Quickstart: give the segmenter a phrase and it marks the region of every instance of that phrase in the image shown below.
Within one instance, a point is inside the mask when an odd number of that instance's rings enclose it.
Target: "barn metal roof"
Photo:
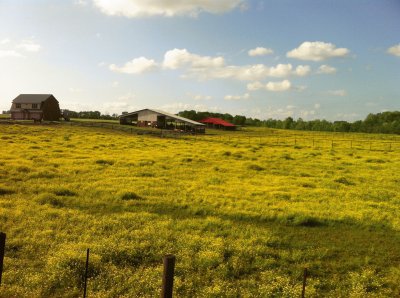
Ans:
[[[167,116],[173,119],[180,120],[180,121],[190,123],[190,124],[204,126],[205,124],[194,121],[193,120],[178,116],[170,113],[155,109],[144,109],[137,111],[121,115],[120,118],[123,118],[128,117],[132,115],[137,114],[142,111],[148,110],[162,115]]]
[[[50,94],[20,94],[20,95],[16,97],[13,101],[13,103],[41,103],[54,95]]]
[[[225,127],[235,127],[235,125],[224,120],[219,118],[206,118],[202,120],[199,122],[204,123],[208,123],[217,125],[221,125]]]

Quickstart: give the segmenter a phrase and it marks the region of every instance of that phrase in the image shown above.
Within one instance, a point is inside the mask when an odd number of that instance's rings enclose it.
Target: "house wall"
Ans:
[[[35,104],[27,103],[21,103],[20,106],[21,104],[20,108],[22,109],[37,109],[39,110],[40,108],[40,104],[41,106],[40,102],[38,105],[37,103],[37,108],[33,108],[33,105]],[[18,108],[17,108],[17,104],[15,103],[13,103],[11,109],[16,109],[20,109]]]

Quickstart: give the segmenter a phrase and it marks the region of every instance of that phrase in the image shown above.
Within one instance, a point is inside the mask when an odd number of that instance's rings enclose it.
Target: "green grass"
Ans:
[[[0,230],[8,234],[1,297],[75,297],[81,295],[86,248],[91,248],[89,289],[90,297],[156,297],[160,293],[163,254],[174,253],[177,257],[174,293],[179,297],[300,297],[302,269],[308,267],[310,274],[307,287],[307,297],[395,297],[400,292],[400,194],[400,149],[393,136],[353,134],[320,134],[297,132],[295,145],[293,132],[246,128],[241,132],[221,133],[216,131],[204,136],[191,136],[175,139],[133,134],[102,128],[61,125],[0,125]],[[344,141],[331,148],[331,139]],[[372,151],[365,142],[368,137],[373,141]],[[313,137],[319,140],[319,144],[312,144]],[[390,150],[386,144],[393,142]]]

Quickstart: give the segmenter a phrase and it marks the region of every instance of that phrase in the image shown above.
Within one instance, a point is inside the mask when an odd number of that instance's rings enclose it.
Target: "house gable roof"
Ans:
[[[20,95],[16,97],[13,101],[13,103],[28,103],[39,104],[45,101],[49,98],[52,97],[55,99],[53,95],[51,94],[20,94]]]

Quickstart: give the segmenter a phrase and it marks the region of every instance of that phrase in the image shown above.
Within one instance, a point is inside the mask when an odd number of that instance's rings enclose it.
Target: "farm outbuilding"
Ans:
[[[207,125],[207,127],[212,128],[228,130],[236,130],[237,126],[224,120],[219,118],[206,118],[204,119],[199,121],[199,122]]]
[[[154,109],[145,109],[134,112],[124,114],[119,116],[120,120],[120,124],[130,125],[134,125],[140,127],[144,127],[166,129],[177,130],[186,132],[203,133],[205,132],[205,124],[200,123],[192,120],[169,113],[162,111]]]
[[[54,96],[50,94],[21,94],[12,101],[11,112],[11,119],[16,120],[30,120],[39,121],[43,120],[50,121],[58,121],[61,116],[58,100]]]

